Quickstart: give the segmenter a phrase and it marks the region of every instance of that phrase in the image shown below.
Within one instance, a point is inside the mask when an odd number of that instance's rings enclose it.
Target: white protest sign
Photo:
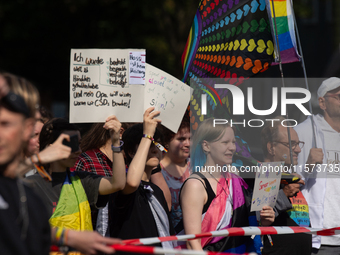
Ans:
[[[281,176],[281,172],[284,161],[280,162],[262,162],[261,164],[260,171],[256,173],[254,189],[251,206],[251,211],[261,211],[263,206],[269,206],[274,207],[277,199],[278,193],[280,186]]]
[[[168,128],[176,134],[189,103],[192,92],[192,88],[181,81],[167,73],[147,63],[146,68],[146,78],[145,87],[144,106],[144,110],[154,105],[155,109],[161,112],[157,118],[162,119],[162,124]]]
[[[70,63],[70,122],[75,123],[89,123],[104,122],[108,116],[114,114],[122,122],[141,122],[143,113],[142,105],[144,105],[144,85],[130,84],[131,71],[130,65],[130,53],[133,52],[133,63],[137,66],[133,74],[137,73],[143,75],[143,66],[145,66],[145,49],[72,49]],[[140,57],[144,54],[144,58]],[[136,83],[136,79],[132,82]]]

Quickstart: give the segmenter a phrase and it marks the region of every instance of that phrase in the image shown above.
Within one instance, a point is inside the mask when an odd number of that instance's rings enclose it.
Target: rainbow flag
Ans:
[[[281,61],[283,63],[290,63],[300,61],[301,58],[297,51],[297,46],[296,41],[294,20],[292,14],[293,16],[293,10],[291,0],[266,0],[266,4],[272,31],[274,41],[277,42],[276,33],[277,30]],[[276,47],[277,43],[275,43],[275,63],[279,63],[279,58],[277,46]],[[274,12],[273,9],[273,2],[274,4]],[[275,26],[275,22],[276,20],[276,28]]]
[[[86,230],[93,231],[91,216],[90,206],[88,201],[87,196],[83,187],[80,178],[76,174],[76,172],[71,172],[67,171],[66,177],[60,194],[58,203],[55,211],[49,220],[51,225],[55,227],[63,227],[75,230],[79,230],[83,231]]]
[[[198,46],[198,41],[199,43],[201,37],[202,25],[201,16],[198,11],[197,11],[191,28],[189,34],[187,41],[181,60],[183,68],[184,76],[183,81],[185,81],[188,76],[189,68],[191,65],[195,56],[194,54],[196,53]]]

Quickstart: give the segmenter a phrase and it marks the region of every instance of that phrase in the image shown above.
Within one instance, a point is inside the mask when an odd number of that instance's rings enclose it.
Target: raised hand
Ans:
[[[107,130],[110,130],[111,139],[113,147],[114,146],[119,146],[120,144],[120,136],[121,124],[115,115],[112,115],[107,118],[103,128]]]
[[[154,111],[155,107],[149,107],[145,112],[143,116],[143,133],[152,137],[154,136],[156,128],[159,122],[160,124],[161,122],[161,120],[156,118],[155,117],[160,114],[160,111]]]
[[[48,146],[43,150],[39,152],[40,163],[43,164],[52,163],[52,162],[68,158],[71,154],[71,148],[67,146],[62,143],[65,138],[68,142],[70,139],[69,135],[62,133],[54,143],[49,146]]]

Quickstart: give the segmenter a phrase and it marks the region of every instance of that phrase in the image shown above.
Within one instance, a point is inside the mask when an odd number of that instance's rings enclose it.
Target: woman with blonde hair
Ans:
[[[180,195],[180,199],[183,216],[183,224],[185,234],[196,234],[225,229],[232,227],[242,227],[246,226],[257,225],[256,217],[255,213],[250,213],[250,203],[251,199],[248,186],[243,179],[235,174],[230,172],[233,168],[231,164],[233,156],[236,150],[234,130],[230,125],[218,125],[214,126],[213,119],[206,119],[198,128],[192,139],[192,145],[191,166],[194,173],[184,182]],[[255,251],[259,252],[260,240],[254,240],[249,237],[213,237],[191,240],[187,241],[187,248],[197,250],[208,250],[238,253],[242,253]],[[274,220],[274,213],[273,208],[265,206],[261,212],[261,225],[270,225]]]

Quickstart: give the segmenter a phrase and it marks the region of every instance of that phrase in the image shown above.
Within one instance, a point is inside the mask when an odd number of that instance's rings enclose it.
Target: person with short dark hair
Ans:
[[[153,106],[145,111],[143,119],[143,124],[137,124],[127,129],[123,134],[124,147],[123,147],[126,157],[128,168],[125,188],[114,195],[114,199],[110,200],[109,204],[110,228],[110,233],[112,237],[118,237],[122,239],[129,239],[162,236],[168,236],[174,233],[170,219],[169,212],[163,193],[159,187],[150,182],[151,171],[158,165],[161,158],[161,150],[154,144],[162,142],[161,133],[156,129],[157,125],[161,121],[155,117],[161,112],[155,111]],[[172,242],[165,242],[156,245],[165,248],[173,248]]]

